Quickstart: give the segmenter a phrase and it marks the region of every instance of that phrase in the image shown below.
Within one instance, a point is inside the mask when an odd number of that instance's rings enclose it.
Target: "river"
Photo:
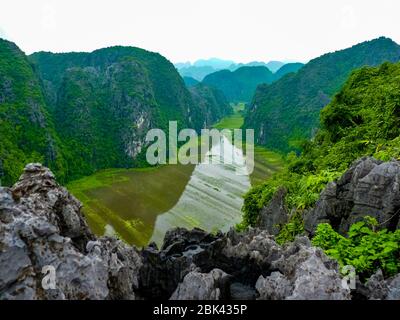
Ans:
[[[178,202],[173,208],[157,217],[151,241],[161,244],[166,231],[174,227],[182,227],[189,228],[198,227],[209,232],[226,231],[233,226],[241,221],[241,210],[243,203],[243,195],[251,188],[250,179],[248,174],[237,174],[245,172],[244,159],[242,151],[231,144],[229,140],[224,137],[219,144],[213,146],[205,156],[214,160],[204,164],[205,160],[196,166]],[[234,162],[232,155],[236,152],[236,157]]]
[[[277,155],[260,147],[256,147],[255,158],[255,170],[251,177],[244,169],[244,157],[242,151],[231,144],[225,137],[220,143],[213,146],[206,156],[214,159],[213,164],[200,163],[196,165],[166,165],[154,168],[138,169],[112,169],[101,171],[91,176],[70,183],[67,187],[84,205],[84,212],[91,230],[98,235],[115,235],[128,243],[142,247],[152,241],[161,244],[166,231],[174,227],[184,227],[189,229],[197,227],[213,233],[219,230],[226,231],[241,221],[243,200],[243,195],[250,189],[251,185],[263,181],[281,167],[281,158]],[[235,161],[227,161],[226,156],[232,154],[232,150],[236,153]],[[241,169],[246,174],[238,175],[236,171]]]

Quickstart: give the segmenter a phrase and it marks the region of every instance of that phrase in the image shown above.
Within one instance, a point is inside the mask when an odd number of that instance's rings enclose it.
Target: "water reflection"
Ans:
[[[249,177],[246,173],[245,163],[242,151],[231,144],[228,139],[224,138],[221,143],[214,146],[205,156],[214,159],[208,164],[202,163],[197,165],[191,176],[191,177],[177,204],[171,209],[157,217],[153,234],[151,240],[160,245],[164,237],[166,231],[174,227],[184,227],[190,229],[194,227],[198,227],[210,232],[219,230],[226,231],[237,223],[241,221],[241,209],[243,202],[242,196],[250,187],[250,181]],[[227,158],[234,156],[235,154],[235,161]],[[242,175],[237,174],[238,171],[242,171]]]
[[[149,169],[121,170],[112,170],[98,173],[74,184],[79,187],[75,194],[84,204],[84,211],[91,229],[98,235],[118,236],[128,243],[140,246],[147,245],[150,240],[160,244],[167,230],[177,226],[189,228],[198,227],[208,231],[227,230],[241,220],[242,195],[250,188],[250,181],[248,175],[238,175],[236,171],[245,170],[243,154],[241,150],[235,147],[225,138],[214,145],[205,156],[214,160],[209,164],[205,164],[205,158],[199,165],[166,165],[161,167]],[[229,158],[235,154],[235,161]]]

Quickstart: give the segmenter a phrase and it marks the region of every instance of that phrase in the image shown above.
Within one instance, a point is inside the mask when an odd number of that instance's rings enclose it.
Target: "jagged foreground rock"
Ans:
[[[37,164],[29,164],[18,182],[12,189],[0,188],[0,299],[111,299],[115,298],[126,299],[135,298],[135,289],[138,284],[137,274],[141,264],[141,259],[136,249],[125,245],[116,239],[106,238],[96,239],[89,229],[81,213],[81,204],[63,188],[56,183],[53,175],[48,169]],[[45,266],[53,266],[56,271],[56,289],[44,290],[42,284],[43,276],[42,271]]]
[[[344,235],[352,224],[362,219],[362,217],[368,215],[376,218],[381,227],[393,231],[400,228],[400,162],[395,160],[387,162],[380,161],[370,157],[364,157],[354,162],[338,181],[329,183],[322,193],[314,209],[310,210],[305,216],[305,229],[312,234],[319,223],[328,222],[337,230]]]
[[[96,238],[90,231],[81,212],[81,204],[63,188],[57,184],[52,173],[46,168],[38,164],[29,164],[18,182],[12,189],[0,188],[0,299],[198,299],[351,299],[351,291],[343,286],[336,262],[331,260],[319,249],[311,246],[309,240],[304,237],[285,247],[278,246],[267,231],[253,229],[241,234],[232,231],[227,234],[209,234],[197,229],[190,231],[178,228],[168,232],[162,247],[159,251],[154,244],[140,251],[112,238]],[[399,293],[399,279],[382,280],[378,276],[362,287],[359,296],[370,298],[395,298]],[[56,278],[55,289],[43,286],[43,268],[54,266]],[[381,289],[376,293],[377,282]]]

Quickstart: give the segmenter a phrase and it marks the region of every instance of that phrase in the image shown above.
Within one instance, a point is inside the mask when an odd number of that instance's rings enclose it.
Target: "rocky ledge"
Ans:
[[[127,245],[114,238],[105,237],[97,238],[89,229],[81,210],[82,206],[67,190],[57,184],[52,173],[40,164],[29,164],[18,182],[11,188],[0,188],[0,299],[225,299],[346,299],[359,298],[382,299],[400,299],[400,277],[385,280],[379,272],[353,292],[343,284],[336,262],[330,259],[319,249],[311,246],[307,237],[298,237],[295,242],[283,247],[277,244],[267,230],[253,229],[243,233],[231,231],[226,234],[208,234],[201,230],[173,229],[166,234],[163,246],[159,250],[154,243],[141,250]],[[54,283],[48,287],[48,268],[54,271]]]

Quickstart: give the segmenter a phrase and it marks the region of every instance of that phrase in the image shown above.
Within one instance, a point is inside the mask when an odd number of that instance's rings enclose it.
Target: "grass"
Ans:
[[[119,237],[128,243],[140,246],[146,245],[152,235],[155,221],[158,215],[169,210],[176,204],[188,181],[195,165],[166,165],[157,167],[134,169],[109,169],[67,184],[68,190],[83,203],[85,215],[92,231],[98,235],[103,235],[107,225],[111,225]]]
[[[284,165],[284,160],[282,156],[278,153],[269,150],[261,146],[255,146],[254,151],[254,156],[255,164],[253,173],[250,176],[252,187],[262,183],[269,178],[276,172],[280,171]]]
[[[233,106],[234,113],[230,116],[224,118],[219,122],[213,126],[215,128],[220,130],[225,129],[232,129],[230,130],[236,129],[240,129],[242,126],[244,122],[244,118],[242,114],[242,111],[243,113],[245,107],[244,103],[240,103],[238,104]]]

